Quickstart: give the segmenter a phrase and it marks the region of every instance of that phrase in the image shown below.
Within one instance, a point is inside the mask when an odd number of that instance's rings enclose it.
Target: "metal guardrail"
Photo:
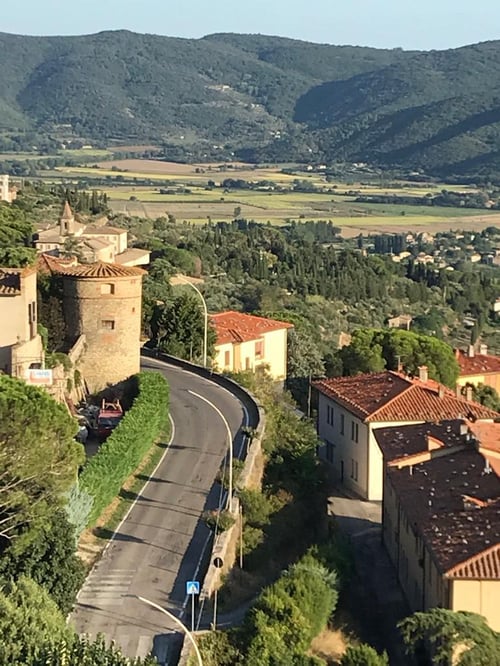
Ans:
[[[190,362],[164,353],[154,349],[143,347],[140,355],[150,358],[159,360],[188,371],[210,380],[228,390],[236,396],[246,407],[248,414],[248,424],[250,428],[256,430],[262,420],[263,412],[257,400],[249,392],[236,382],[227,377],[202,366]]]

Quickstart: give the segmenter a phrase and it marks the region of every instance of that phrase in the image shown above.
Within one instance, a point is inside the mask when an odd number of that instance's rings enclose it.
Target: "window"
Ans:
[[[260,340],[255,342],[255,358],[258,359],[262,359],[264,356],[264,340]]]
[[[251,368],[250,358],[248,357],[246,357],[245,360],[245,370],[250,370]]]
[[[358,463],[355,459],[351,459],[351,477],[354,481],[358,481]]]
[[[115,285],[113,284],[101,284],[101,294],[114,294],[115,292]]]
[[[224,356],[224,363],[225,367],[228,367],[230,364],[230,351],[225,351]]]
[[[333,426],[334,422],[334,410],[333,406],[327,405],[327,424]]]
[[[359,433],[359,425],[353,421],[351,421],[351,438],[354,442],[358,443]]]
[[[344,435],[345,423],[345,416],[346,415],[342,414],[340,416],[340,434],[343,435]]]
[[[335,448],[333,443],[327,440],[326,443],[326,457],[328,461],[328,462],[333,463],[334,461],[334,450]]]
[[[115,328],[115,321],[113,320],[101,320],[101,329],[104,330],[114,330]]]

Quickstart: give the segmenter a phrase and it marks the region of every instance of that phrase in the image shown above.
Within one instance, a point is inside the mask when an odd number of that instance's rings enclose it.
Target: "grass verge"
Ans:
[[[86,529],[82,534],[79,540],[77,553],[90,568],[100,557],[104,549],[122,520],[135,500],[139,497],[150,476],[169,447],[170,439],[170,426],[161,441],[154,444],[138,467],[122,486],[118,495],[103,513],[93,528]]]

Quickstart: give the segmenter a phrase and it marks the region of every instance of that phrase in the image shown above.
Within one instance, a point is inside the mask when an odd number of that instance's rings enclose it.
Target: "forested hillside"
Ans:
[[[32,37],[0,34],[2,65],[0,72],[0,149],[27,148],[23,137],[40,146],[48,135],[60,141],[76,138],[89,142],[158,142],[175,147],[180,156],[200,155],[200,144],[213,153],[215,143],[235,152],[237,156],[258,160],[366,161],[386,167],[421,168],[438,175],[486,173],[500,171],[500,42],[489,42],[446,51],[410,52],[359,47],[320,45],[288,39],[258,35],[218,34],[195,40],[114,31],[79,37]]]

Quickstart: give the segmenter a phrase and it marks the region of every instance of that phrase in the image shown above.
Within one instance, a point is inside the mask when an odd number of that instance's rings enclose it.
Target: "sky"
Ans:
[[[66,35],[85,34],[114,29],[126,29],[138,32],[193,38],[217,32],[258,33],[283,36],[321,43],[363,45],[383,48],[426,49],[444,49],[482,41],[500,38],[500,2],[496,0],[362,0],[212,0],[23,0],[22,4],[9,3],[8,11],[1,12],[0,31],[21,34],[44,35]]]

